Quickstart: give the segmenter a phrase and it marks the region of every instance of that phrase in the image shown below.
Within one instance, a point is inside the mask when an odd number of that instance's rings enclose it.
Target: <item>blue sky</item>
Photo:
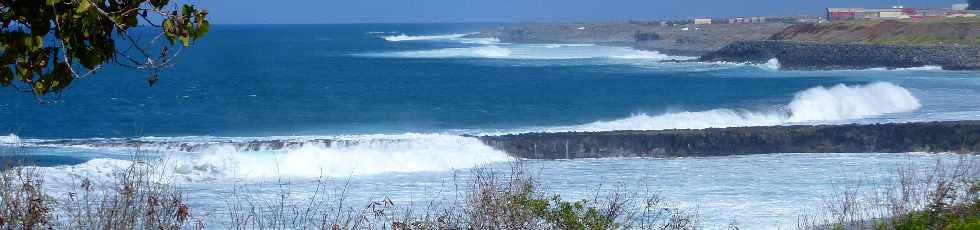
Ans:
[[[941,7],[946,8],[955,3],[962,3],[966,0],[733,0],[729,1],[715,0],[271,0],[190,0],[196,4],[210,10],[212,21],[217,24],[310,24],[333,23],[452,22],[551,22],[635,20],[675,18],[743,16],[760,15],[764,16],[783,15],[822,15],[823,9],[829,7],[886,7],[894,5],[904,5],[908,7]]]

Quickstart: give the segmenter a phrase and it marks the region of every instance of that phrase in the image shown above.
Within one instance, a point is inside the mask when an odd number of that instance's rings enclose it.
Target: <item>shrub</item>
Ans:
[[[948,169],[945,161],[940,160],[932,167],[918,168],[911,163],[898,169],[898,179],[892,183],[878,184],[870,191],[866,191],[865,197],[860,197],[861,191],[853,187],[837,195],[837,200],[828,204],[824,220],[814,215],[802,215],[799,229],[875,229],[889,230],[938,229],[980,229],[980,188],[980,158],[963,156]]]
[[[7,168],[5,169],[0,169],[0,229],[41,229],[50,228],[55,223],[50,204],[49,198],[45,196],[43,188],[43,180],[36,170],[29,168]]]

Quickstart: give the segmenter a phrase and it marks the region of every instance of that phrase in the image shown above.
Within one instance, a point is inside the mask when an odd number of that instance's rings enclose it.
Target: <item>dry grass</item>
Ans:
[[[0,229],[45,229],[50,228],[55,224],[50,200],[48,201],[43,189],[43,181],[36,170],[28,168],[13,168],[0,171]]]
[[[128,168],[117,173],[116,177],[110,181],[94,181],[87,179],[79,180],[74,190],[61,197],[53,197],[43,189],[45,184],[43,171],[29,162],[2,162],[6,166],[0,169],[0,225],[0,229],[180,229],[203,228],[203,223],[192,218],[190,208],[183,200],[182,193],[175,187],[165,182],[157,170],[158,166],[138,160]],[[18,148],[5,148],[1,154],[9,159],[18,159]]]
[[[163,181],[156,173],[156,167],[143,163],[135,163],[111,181],[101,186],[88,179],[83,179],[78,185],[78,191],[69,193],[67,199],[58,204],[66,220],[65,227],[72,229],[183,229],[191,227],[204,228],[203,222],[192,220],[190,207],[183,201],[183,194],[175,187]]]
[[[430,203],[428,207],[400,206],[387,197],[367,204],[349,204],[347,197],[350,178],[340,183],[323,177],[312,184],[314,191],[301,194],[293,191],[293,184],[286,180],[280,180],[271,185],[275,192],[261,192],[255,189],[265,185],[242,185],[234,187],[225,206],[213,211],[195,213],[185,201],[184,193],[159,174],[159,164],[138,160],[112,180],[98,182],[84,179],[79,182],[75,191],[57,199],[45,194],[43,176],[36,167],[9,167],[0,173],[0,229],[319,229],[631,229],[699,229],[697,212],[672,208],[664,199],[641,192],[625,192],[621,190],[596,195],[586,200],[568,201],[557,195],[546,193],[525,166],[518,162],[508,169],[485,167],[473,169],[469,178],[454,183],[456,199],[442,203]],[[919,167],[911,162],[897,170],[898,179],[893,181],[875,181],[842,187],[822,209],[801,216],[798,229],[905,229],[911,225],[932,229],[942,229],[948,226],[972,226],[970,221],[980,221],[980,161],[975,157],[963,157],[958,162],[938,161],[932,167]],[[736,219],[732,221],[728,229],[739,229]]]
[[[291,183],[281,180],[275,185],[280,187],[273,199],[251,190],[254,186],[237,186],[228,202],[226,227],[230,229],[459,229],[503,229],[507,230],[528,229],[697,229],[697,215],[668,207],[668,203],[659,198],[637,199],[639,193],[613,193],[600,200],[598,196],[590,200],[571,202],[561,200],[559,196],[545,194],[522,164],[516,163],[508,170],[501,170],[488,167],[473,169],[471,180],[455,185],[458,201],[434,202],[423,208],[399,206],[387,197],[363,206],[351,206],[345,203],[349,179],[335,191],[329,188],[337,188],[330,180],[323,178],[317,181],[313,193],[304,198],[295,197],[290,188]]]
[[[948,227],[973,218],[980,218],[977,208],[980,201],[980,159],[973,156],[963,156],[953,162],[938,159],[934,165],[927,167],[918,167],[912,161],[896,169],[897,181],[872,181],[861,184],[844,186],[821,210],[801,215],[798,229],[917,229],[921,227],[927,229],[949,229]]]

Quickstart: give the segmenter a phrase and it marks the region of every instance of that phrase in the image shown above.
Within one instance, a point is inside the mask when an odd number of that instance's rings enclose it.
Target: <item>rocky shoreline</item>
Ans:
[[[929,66],[939,66],[946,70],[980,70],[980,47],[970,46],[923,46],[899,45],[845,44],[831,44],[776,41],[745,41],[734,43],[714,52],[702,56],[698,61],[711,62],[766,63],[773,58],[779,61],[781,70],[828,70],[882,68],[907,68]]]
[[[929,35],[898,31],[870,31],[872,27],[854,27],[856,31],[832,31],[850,39],[826,38],[808,28],[820,26],[809,24],[793,24],[780,22],[752,24],[717,24],[707,25],[673,24],[666,25],[655,22],[608,22],[604,23],[580,23],[526,24],[484,29],[473,37],[494,37],[509,43],[586,43],[629,47],[660,52],[668,55],[701,57],[694,61],[708,62],[727,62],[761,64],[777,58],[781,70],[848,70],[878,68],[892,69],[937,66],[947,70],[980,70],[980,46],[958,43],[946,43],[951,45],[870,44],[858,42],[866,36],[865,29],[869,33],[882,34],[879,39],[892,38],[898,39],[908,37],[917,38]],[[947,34],[959,34],[953,29],[934,29],[922,33]],[[886,21],[874,25],[891,25]],[[823,27],[838,28],[831,25]]]
[[[573,23],[536,24],[523,24],[483,29],[480,33],[470,36],[479,37],[490,37],[497,38],[506,43],[522,43],[531,44],[554,43],[584,43],[630,47],[637,49],[655,51],[674,56],[700,56],[720,49],[734,42],[741,41],[753,41],[764,40],[790,26],[786,23],[730,24],[697,25],[681,24],[663,24],[659,22],[635,22]]]
[[[783,153],[892,153],[927,152],[980,153],[980,121],[951,121],[946,122],[898,123],[893,124],[792,126],[722,128],[697,130],[627,131],[597,132],[537,133],[478,137],[486,144],[516,157],[527,159],[562,159],[628,157],[696,157]]]

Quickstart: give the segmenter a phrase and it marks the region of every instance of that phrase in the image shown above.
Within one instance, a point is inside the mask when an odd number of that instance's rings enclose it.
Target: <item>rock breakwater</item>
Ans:
[[[882,153],[937,152],[980,153],[980,121],[957,121],[952,122],[903,123],[897,124],[794,126],[750,127],[695,130],[630,131],[594,132],[540,133],[478,137],[486,144],[516,157],[528,159],[560,159],[626,157],[697,157],[777,153]]]
[[[734,43],[714,52],[709,53],[701,57],[699,61],[712,62],[732,62],[762,64],[774,59],[779,61],[781,70],[828,70],[882,68],[908,68],[928,66],[939,66],[947,70],[980,70],[980,47],[970,46],[924,46],[900,45],[846,44],[807,43],[778,41],[744,41]]]

